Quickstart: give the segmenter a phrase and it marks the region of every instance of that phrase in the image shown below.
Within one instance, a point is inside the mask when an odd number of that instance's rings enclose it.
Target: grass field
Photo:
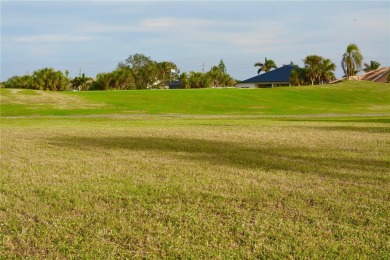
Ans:
[[[57,93],[39,92],[32,90],[16,90],[0,89],[2,98],[1,111],[1,116],[18,116],[22,115],[49,116],[115,114],[125,115],[138,114],[223,115],[285,115],[308,114],[348,114],[355,113],[374,114],[390,112],[389,103],[390,97],[389,84],[381,84],[370,82],[347,82],[342,84],[318,86],[265,89],[204,89],[155,91],[157,90],[143,91],[111,91],[69,92]]]
[[[196,258],[263,258],[390,259],[390,86],[381,84],[349,82],[333,86],[248,90],[223,89],[178,91],[130,91],[59,93],[1,89],[0,258]]]

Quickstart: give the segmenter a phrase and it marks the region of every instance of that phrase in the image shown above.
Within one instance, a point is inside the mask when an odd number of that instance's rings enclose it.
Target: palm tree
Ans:
[[[44,68],[33,72],[33,76],[34,88],[41,90],[49,90],[56,91],[67,90],[69,87],[69,81],[64,75],[61,71],[56,71],[52,68]]]
[[[5,82],[3,86],[4,86],[7,88],[26,88],[24,89],[34,88],[34,80],[32,76],[30,75],[25,75],[23,76],[14,76],[10,78]]]
[[[195,72],[191,71],[189,76],[189,80],[190,88],[207,88],[211,86],[211,78],[205,73],[199,72]]]
[[[190,84],[189,80],[188,75],[186,72],[182,72],[179,76],[179,80],[181,83],[182,88],[188,89],[189,87],[190,89]]]
[[[329,82],[330,80],[335,78],[334,70],[336,69],[336,65],[329,59],[324,59],[322,62],[321,66],[320,64],[321,74],[321,82],[322,84],[324,80],[325,81]]]
[[[73,89],[82,91],[81,90],[85,91],[89,89],[89,88],[92,84],[93,83],[93,79],[90,77],[85,76],[85,73],[82,73],[81,75],[74,78],[71,82]]]
[[[341,64],[344,72],[348,80],[350,76],[356,75],[356,73],[361,69],[363,57],[357,45],[355,44],[349,44],[347,47],[346,52],[343,56]]]
[[[321,81],[320,80],[322,71],[321,67],[324,60],[324,58],[320,56],[316,55],[308,55],[304,60],[306,76],[310,80],[312,85],[314,85],[315,80]]]
[[[216,66],[213,66],[209,72],[207,73],[209,78],[212,80],[214,87],[218,87],[222,82],[223,84],[223,75],[224,75],[220,68]]]
[[[379,68],[381,64],[379,62],[375,61],[371,60],[373,61],[370,61],[370,64],[364,63],[365,69],[364,67],[363,71],[367,72],[378,69]]]
[[[167,80],[168,82],[168,78],[166,78],[167,74],[169,77],[169,81],[171,81],[172,71],[175,71],[175,74],[178,70],[176,64],[175,64],[172,62],[166,61],[162,61],[164,62],[158,62],[156,63],[159,68],[161,71],[161,76],[162,78],[160,79],[164,85],[165,84]]]
[[[111,88],[119,90],[130,89],[136,89],[135,80],[132,72],[130,68],[126,67],[120,67],[122,68],[118,68],[111,73],[114,80],[113,80]]]
[[[298,85],[298,86],[306,84],[307,81],[306,76],[306,68],[300,68],[297,66],[295,66],[293,70],[291,72],[290,77],[290,81],[292,85]]]
[[[258,62],[254,64],[255,67],[259,66],[260,67],[258,71],[258,73],[259,75],[261,71],[267,72],[271,70],[273,68],[277,68],[276,64],[275,63],[273,60],[269,60],[266,58],[265,57],[265,62],[263,63]]]

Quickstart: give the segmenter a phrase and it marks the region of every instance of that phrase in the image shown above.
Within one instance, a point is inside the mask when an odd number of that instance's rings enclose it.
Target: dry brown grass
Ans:
[[[132,116],[124,118],[47,118],[1,119],[0,243],[2,257],[65,258],[120,258],[124,257],[221,258],[388,258],[390,250],[389,238],[390,150],[389,124],[383,121],[345,120],[341,119],[324,121],[269,119],[227,117],[197,118],[147,117]]]
[[[29,90],[15,89],[11,89],[6,91],[3,91],[1,97],[0,95],[2,105],[13,104],[21,105],[25,105],[32,109],[38,110],[44,107],[50,107],[54,109],[82,109],[101,108],[105,106],[104,104],[100,103],[95,103],[84,100],[77,96],[73,95],[65,95],[60,92],[41,91]]]

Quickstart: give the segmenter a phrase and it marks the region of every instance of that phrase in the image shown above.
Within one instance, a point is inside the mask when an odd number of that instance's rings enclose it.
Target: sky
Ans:
[[[173,61],[182,72],[209,70],[223,60],[230,75],[237,80],[243,80],[257,75],[256,62],[263,62],[265,58],[274,60],[278,67],[291,62],[303,66],[303,59],[309,55],[318,55],[332,60],[336,65],[336,77],[342,77],[341,58],[348,44],[353,43],[358,45],[366,63],[374,60],[379,62],[384,66],[390,66],[390,6],[389,1],[213,1],[56,1],[1,0],[1,81],[5,81],[12,76],[29,74],[38,69],[49,67],[62,71],[69,70],[71,78],[83,73],[93,78],[99,73],[113,71],[120,62],[137,53],[143,54],[157,61]]]

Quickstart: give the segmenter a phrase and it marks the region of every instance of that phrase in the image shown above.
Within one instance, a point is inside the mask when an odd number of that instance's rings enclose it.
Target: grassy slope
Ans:
[[[0,258],[88,258],[95,259],[144,257],[197,258],[289,258],[354,259],[358,258],[389,259],[390,193],[390,116],[319,118],[290,117],[260,118],[229,116],[255,113],[246,107],[266,101],[272,104],[266,114],[289,114],[291,101],[301,105],[299,112],[304,114],[321,113],[363,114],[372,112],[389,113],[387,85],[374,84],[370,86],[336,86],[316,88],[291,88],[268,90],[131,91],[126,92],[58,93],[27,91],[15,94],[2,89],[2,115],[58,115],[119,113],[133,109],[153,113],[226,114],[224,117],[198,117],[140,116],[83,118],[51,117],[1,118],[0,181]],[[180,98],[174,106],[172,97]],[[210,97],[213,103],[205,102],[206,97]]]
[[[46,93],[30,91],[22,91],[22,93],[13,93],[9,90],[2,90],[1,112],[3,116],[30,115],[72,115],[95,114],[110,114],[114,113],[125,114],[225,114],[231,115],[236,114],[268,115],[287,114],[361,113],[390,113],[390,88],[388,84],[381,84],[369,82],[347,82],[341,84],[324,86],[245,90],[239,89],[213,89],[191,90],[159,91],[123,91]],[[22,99],[17,96],[22,95]]]

